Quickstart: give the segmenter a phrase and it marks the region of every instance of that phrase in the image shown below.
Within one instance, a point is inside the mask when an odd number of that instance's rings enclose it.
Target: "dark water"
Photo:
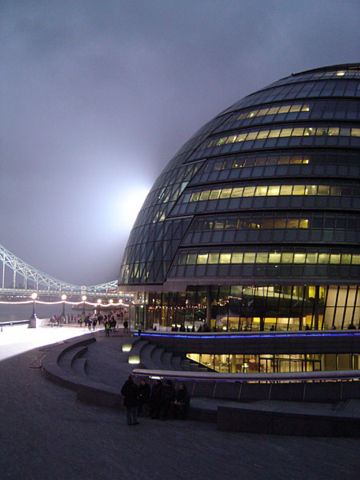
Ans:
[[[3,322],[19,320],[25,320],[29,319],[32,314],[33,306],[32,304],[24,305],[0,305],[0,322]],[[35,311],[38,318],[49,318],[54,315],[61,315],[62,311],[62,304],[54,305],[53,306],[36,304]],[[65,314],[80,313],[72,311],[71,307],[65,306]]]

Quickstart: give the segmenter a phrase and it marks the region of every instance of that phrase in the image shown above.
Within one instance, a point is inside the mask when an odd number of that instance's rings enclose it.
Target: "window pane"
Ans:
[[[220,256],[220,264],[229,264],[231,259],[231,254],[229,253],[221,253]]]
[[[200,201],[203,201],[208,200],[210,192],[211,191],[208,190],[201,192],[200,197]]]
[[[196,262],[196,254],[188,254],[187,257],[187,262],[185,263],[190,264],[195,264]]]
[[[330,187],[328,186],[323,185],[319,185],[318,188],[318,195],[324,195],[326,196],[330,194]]]
[[[331,254],[330,257],[330,263],[333,264],[340,264],[340,259],[341,255],[339,254]]]
[[[280,137],[289,137],[291,136],[292,128],[287,128],[289,129],[282,129],[280,135]]]
[[[267,263],[268,259],[268,253],[266,252],[258,252],[256,258],[256,263]]]
[[[220,189],[216,190],[212,190],[210,193],[209,199],[211,200],[215,200],[219,198],[221,191]]]
[[[318,263],[321,264],[328,264],[329,262],[330,255],[325,253],[320,253],[318,259]]]
[[[246,139],[247,141],[256,139],[258,133],[257,131],[255,132],[249,132]]]
[[[342,254],[341,257],[341,264],[351,264],[351,254]]]
[[[270,130],[269,134],[269,138],[275,138],[279,137],[280,133],[280,129],[276,129],[274,130]]]
[[[221,191],[220,198],[221,199],[230,198],[231,194],[231,190],[233,189],[224,189]]]
[[[246,187],[244,188],[243,197],[250,197],[254,196],[255,191],[255,187]]]
[[[360,265],[360,255],[357,254],[353,254],[352,257],[352,264],[356,265]]]
[[[295,253],[294,256],[294,263],[301,263],[301,264],[305,263],[305,255],[306,257],[305,253]]]
[[[303,185],[294,185],[293,191],[293,195],[304,195],[305,191],[305,186]]]
[[[242,197],[243,193],[243,187],[237,187],[239,188],[235,188],[232,190],[231,197],[234,198],[238,198]]]
[[[280,195],[291,195],[292,191],[292,185],[282,185],[280,189]]]
[[[268,189],[267,196],[278,196],[280,191],[280,186],[269,186]]]
[[[257,254],[250,252],[246,252],[244,255],[244,263],[255,263],[255,255]]]
[[[303,136],[304,130],[304,128],[294,128],[292,134],[292,136]]]
[[[206,264],[208,259],[208,254],[198,254],[197,259],[197,264]]]
[[[306,263],[315,264],[317,263],[318,254],[316,253],[308,253],[306,257]]]
[[[257,188],[256,186],[255,196],[266,196],[267,192],[267,188],[269,188],[266,186],[258,186]]]
[[[270,253],[269,256],[269,263],[280,263],[281,255],[280,253]]]
[[[219,253],[210,253],[208,259],[208,263],[211,264],[217,264],[219,261]]]
[[[286,263],[290,264],[293,263],[293,253],[282,253],[281,259],[281,263]]]
[[[269,131],[267,130],[262,130],[264,131],[260,131],[257,137],[257,139],[264,139],[268,137]]]
[[[241,264],[243,261],[243,253],[233,253],[231,259],[231,263]]]

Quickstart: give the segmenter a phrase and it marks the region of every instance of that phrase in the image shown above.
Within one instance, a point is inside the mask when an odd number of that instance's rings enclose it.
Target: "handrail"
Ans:
[[[231,382],[243,383],[250,382],[262,382],[271,383],[288,381],[297,382],[330,381],[351,380],[360,380],[360,370],[354,370],[315,372],[295,372],[273,373],[264,374],[262,373],[227,373],[207,372],[185,371],[157,370],[151,369],[134,369],[132,372],[134,376],[141,377],[157,377],[178,380],[182,379],[187,380],[212,381]]]

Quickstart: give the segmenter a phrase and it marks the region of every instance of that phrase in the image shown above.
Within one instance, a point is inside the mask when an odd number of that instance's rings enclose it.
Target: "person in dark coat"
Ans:
[[[137,419],[138,397],[138,388],[134,381],[132,376],[130,375],[128,379],[124,384],[121,390],[121,394],[123,395],[124,399],[124,404],[126,408],[126,416],[128,425],[136,425],[139,423]]]
[[[154,384],[152,386],[150,397],[150,412],[151,418],[156,419],[160,417],[161,400],[162,396],[162,384],[161,380],[156,380]]]
[[[143,379],[141,379],[140,384],[138,387],[138,415],[141,416],[146,416],[149,414],[149,410],[150,394],[151,392],[149,384]]]
[[[173,384],[171,380],[166,380],[163,387],[162,391],[161,400],[160,417],[162,420],[166,420],[168,418],[173,407],[173,403],[175,399],[175,390],[173,386]]]
[[[174,417],[180,419],[185,419],[187,415],[190,402],[190,397],[187,391],[186,385],[184,383],[180,383],[178,389],[177,389],[175,394],[174,409]]]

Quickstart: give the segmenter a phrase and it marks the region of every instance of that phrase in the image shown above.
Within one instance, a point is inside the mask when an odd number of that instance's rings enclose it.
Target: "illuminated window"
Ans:
[[[328,196],[330,193],[330,187],[325,185],[319,185],[318,188],[318,195],[323,195]]]
[[[330,254],[324,253],[320,253],[318,257],[318,263],[321,264],[329,264]]]
[[[206,264],[208,259],[208,254],[198,254],[197,259],[197,264]]]
[[[288,113],[290,109],[290,106],[281,106],[278,113],[280,114],[284,113]]]
[[[275,228],[282,229],[286,228],[286,219],[282,218],[275,218],[274,220],[274,224]]]
[[[266,196],[268,187],[266,186],[257,186],[255,192],[255,196]]]
[[[271,138],[276,138],[280,136],[280,134],[281,130],[279,129],[273,129],[275,130],[270,130],[269,135],[268,137]]]
[[[243,197],[253,197],[255,192],[255,187],[246,187],[244,188]]]
[[[256,258],[256,263],[267,263],[268,261],[268,253],[266,252],[258,252]]]
[[[303,185],[294,185],[293,190],[293,195],[304,195],[305,191],[305,186]]]
[[[305,253],[294,253],[294,263],[305,263]]]
[[[256,254],[252,252],[247,252],[245,253],[244,254],[244,263],[255,263],[255,258]]]
[[[328,130],[328,135],[331,136],[338,136],[339,134],[339,130],[341,129],[334,127],[330,127]]]
[[[289,264],[293,263],[293,253],[282,253],[281,259],[281,263]]]
[[[358,254],[353,254],[352,257],[352,264],[359,265],[360,265],[360,255]]]
[[[231,259],[231,254],[229,253],[221,253],[220,256],[219,263],[222,264],[229,264]]]
[[[246,138],[247,141],[251,140],[255,140],[258,134],[258,132],[256,131],[254,132],[249,132]]]
[[[244,188],[242,187],[237,187],[239,188],[235,188],[232,190],[231,197],[234,198],[238,198],[242,197]]]
[[[304,134],[304,128],[294,128],[292,134],[292,136],[303,136]]]
[[[233,253],[231,259],[231,263],[241,264],[243,261],[243,253]]]
[[[267,130],[263,131],[260,131],[257,137],[258,141],[260,139],[266,139],[268,136],[269,131]]]
[[[308,253],[306,256],[306,263],[315,264],[317,263],[318,258],[318,254],[316,253]]]
[[[292,193],[293,186],[291,185],[282,185],[280,188],[280,195],[291,195]]]
[[[209,199],[211,200],[215,200],[219,198],[220,196],[221,190],[219,189],[215,189],[217,190],[212,190],[210,193]]]
[[[286,129],[282,129],[280,135],[280,137],[289,137],[291,136],[292,128],[288,128]]]
[[[309,227],[309,220],[307,219],[300,219],[299,227],[303,229],[308,229]]]
[[[269,253],[269,263],[280,263],[281,258],[281,254],[279,253]]]
[[[278,196],[280,191],[280,186],[269,186],[268,189],[267,195],[270,196]]]
[[[219,221],[215,221],[214,228],[216,230],[222,230],[224,227],[224,222]]]
[[[341,264],[351,264],[351,254],[342,254],[341,257]]]
[[[188,254],[187,257],[187,261],[186,263],[191,265],[196,263],[196,254]]]
[[[228,188],[230,189],[225,189],[221,190],[220,199],[225,199],[230,198],[232,189]]]
[[[219,253],[210,253],[208,259],[208,263],[211,264],[215,264],[219,263]]]
[[[298,228],[299,224],[299,219],[288,219],[287,224],[287,228],[292,228],[290,229],[297,228]]]
[[[201,192],[199,200],[201,201],[205,201],[209,199],[210,191],[208,190]]]
[[[330,264],[340,264],[340,260],[341,256],[340,254],[331,254],[330,257]]]
[[[360,137],[360,128],[352,128],[351,131],[351,135],[355,137]]]

